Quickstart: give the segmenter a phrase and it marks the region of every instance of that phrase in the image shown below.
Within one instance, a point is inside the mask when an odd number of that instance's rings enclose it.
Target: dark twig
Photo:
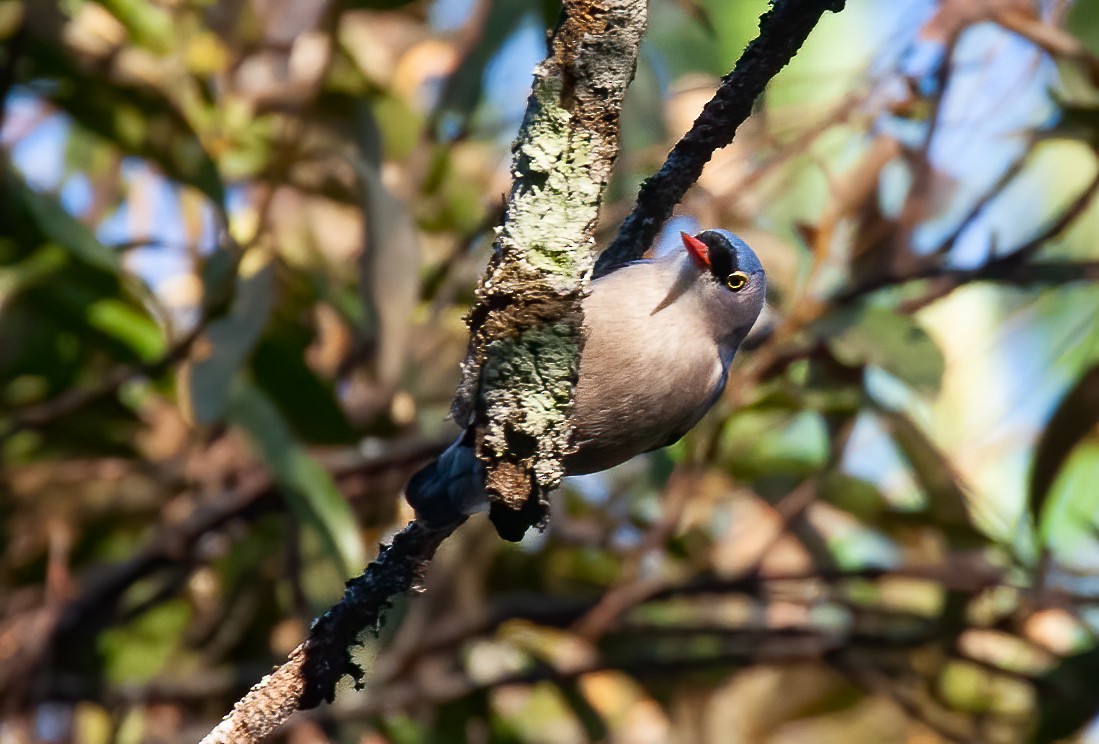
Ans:
[[[350,675],[360,684],[364,673],[351,658],[351,651],[363,630],[378,630],[393,598],[419,587],[424,571],[439,546],[465,519],[447,525],[431,528],[417,521],[411,522],[380,550],[378,557],[360,576],[349,581],[342,599],[315,622],[308,638],[290,654],[288,661],[258,682],[234,707],[233,711],[201,741],[205,744],[221,742],[257,741],[268,735],[295,711],[314,707],[334,697],[336,683],[345,675]]]
[[[1022,171],[1029,161],[1028,152],[1015,159],[991,185],[980,198],[975,201],[970,210],[956,225],[952,231],[946,236],[932,252],[932,255],[941,256],[948,254],[956,244],[958,240],[964,232],[1006,188]]]
[[[849,304],[875,291],[919,280],[940,280],[938,286],[919,300],[921,306],[943,296],[964,283],[983,280],[1006,282],[1016,284],[1057,284],[1094,276],[1095,269],[1094,262],[1065,262],[1031,263],[1027,261],[1049,241],[1059,236],[1072,225],[1091,204],[1099,189],[1099,173],[1058,216],[1037,234],[1025,242],[973,269],[968,270],[947,268],[940,265],[929,265],[901,275],[884,274],[844,291],[834,299],[837,305]]]
[[[123,597],[138,582],[160,582],[162,587],[171,585],[180,575],[187,576],[207,560],[202,554],[203,541],[239,520],[252,521],[285,505],[274,482],[266,475],[245,475],[237,488],[222,494],[184,520],[161,526],[145,546],[127,559],[116,563],[96,565],[84,573],[77,582],[80,591],[60,605],[47,622],[32,623],[15,618],[25,632],[20,634],[22,650],[0,667],[0,700],[19,699],[25,692],[25,677],[43,665],[43,653],[51,653],[56,661],[75,654],[93,642],[98,631],[118,621]],[[345,494],[356,479],[394,469],[403,469],[437,454],[446,443],[438,441],[414,442],[373,458],[330,467],[332,474]],[[0,636],[7,629],[0,624]],[[158,593],[157,600],[168,598]],[[152,605],[143,603],[145,610]]]
[[[463,519],[457,522],[439,527],[429,527],[418,521],[411,522],[394,537],[390,545],[382,547],[378,557],[360,576],[349,581],[342,599],[315,622],[304,645],[303,680],[305,684],[300,701],[300,708],[307,709],[334,698],[336,682],[346,673],[360,682],[364,673],[352,660],[350,650],[363,630],[380,628],[383,621],[382,613],[391,605],[391,598],[421,587],[424,572],[439,545],[463,523]]]
[[[1091,204],[1095,196],[1099,191],[1099,173],[1097,173],[1089,184],[1080,193],[1047,227],[1029,240],[1003,255],[986,264],[986,268],[996,267],[1003,268],[1020,265],[1044,246],[1046,242],[1059,236],[1075,222]]]
[[[688,132],[674,147],[658,172],[643,183],[633,210],[627,218],[614,242],[602,253],[596,265],[595,276],[600,276],[629,261],[640,257],[649,247],[660,229],[691,186],[696,182],[715,151],[731,143],[738,126],[749,117],[753,104],[773,77],[792,59],[825,11],[837,12],[843,9],[844,0],[778,0],[760,19],[760,33],[750,44]]]

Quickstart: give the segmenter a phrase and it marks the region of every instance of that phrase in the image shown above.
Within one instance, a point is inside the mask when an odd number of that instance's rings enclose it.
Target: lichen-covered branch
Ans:
[[[714,152],[732,142],[737,128],[750,115],[753,104],[773,77],[792,59],[825,12],[843,10],[845,0],[774,0],[771,7],[760,19],[758,36],[752,41],[689,130],[672,149],[660,170],[642,184],[635,206],[623,224],[615,240],[599,258],[595,275],[602,275],[631,260],[641,257],[688,190],[698,179]]]
[[[581,302],[594,265],[594,232],[602,198],[618,149],[618,127],[622,100],[633,75],[646,20],[644,0],[565,0],[563,19],[552,39],[550,56],[537,68],[524,122],[513,152],[513,185],[493,260],[481,284],[470,320],[471,340],[453,413],[457,421],[476,430],[478,456],[486,463],[486,487],[493,500],[492,517],[501,536],[516,540],[546,517],[546,496],[565,474],[561,462],[570,444],[569,412],[583,343]]]
[[[480,288],[470,322],[471,344],[454,410],[459,422],[476,424],[480,451],[488,466],[488,486],[499,499],[506,516],[496,522],[503,535],[515,537],[543,518],[545,495],[563,475],[560,463],[569,443],[568,417],[582,342],[581,301],[594,264],[593,235],[603,194],[616,155],[620,105],[634,71],[646,17],[645,0],[565,0],[562,21],[553,37],[551,56],[537,68],[527,113],[514,149],[514,182],[494,259]],[[415,521],[399,532],[361,576],[349,582],[343,598],[314,624],[309,636],[278,669],[262,679],[204,740],[204,744],[260,741],[297,711],[332,699],[337,681],[343,676],[362,677],[349,652],[362,632],[378,627],[392,598],[415,587],[439,544],[465,520],[458,514],[451,523],[434,527]]]

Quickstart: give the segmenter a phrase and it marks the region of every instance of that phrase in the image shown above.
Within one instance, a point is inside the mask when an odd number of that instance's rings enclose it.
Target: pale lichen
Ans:
[[[565,19],[552,40],[553,54],[538,66],[524,121],[513,151],[513,184],[493,260],[478,291],[478,301],[470,315],[471,341],[453,411],[458,422],[476,429],[478,454],[486,466],[486,485],[495,503],[521,514],[513,528],[505,528],[493,513],[497,529],[514,537],[544,518],[546,494],[557,486],[564,472],[561,462],[570,449],[569,413],[583,344],[582,302],[594,266],[593,237],[602,198],[617,150],[617,127],[622,98],[633,74],[639,42],[645,26],[644,0],[565,0]]]

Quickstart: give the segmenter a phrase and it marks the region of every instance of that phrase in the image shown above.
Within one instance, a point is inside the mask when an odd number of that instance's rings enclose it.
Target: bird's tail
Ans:
[[[411,478],[405,491],[406,499],[416,512],[417,518],[431,524],[441,524],[453,521],[457,515],[467,515],[488,510],[489,500],[484,489],[485,468],[477,458],[472,446],[462,443],[466,436],[461,436],[435,460],[422,468]]]

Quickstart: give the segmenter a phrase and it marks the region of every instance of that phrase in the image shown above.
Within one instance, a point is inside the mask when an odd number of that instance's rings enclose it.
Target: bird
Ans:
[[[593,281],[583,303],[585,337],[572,411],[573,451],[563,459],[567,476],[603,472],[640,454],[674,444],[701,420],[722,394],[728,379],[731,362],[764,308],[767,275],[757,255],[741,238],[723,229],[709,229],[693,235],[681,232],[682,249],[631,262]],[[404,496],[422,522],[437,524],[489,509],[490,501],[484,487],[485,468],[476,456],[473,430],[464,431],[441,455],[411,477]],[[526,528],[509,536],[496,523],[502,537],[518,540]]]

